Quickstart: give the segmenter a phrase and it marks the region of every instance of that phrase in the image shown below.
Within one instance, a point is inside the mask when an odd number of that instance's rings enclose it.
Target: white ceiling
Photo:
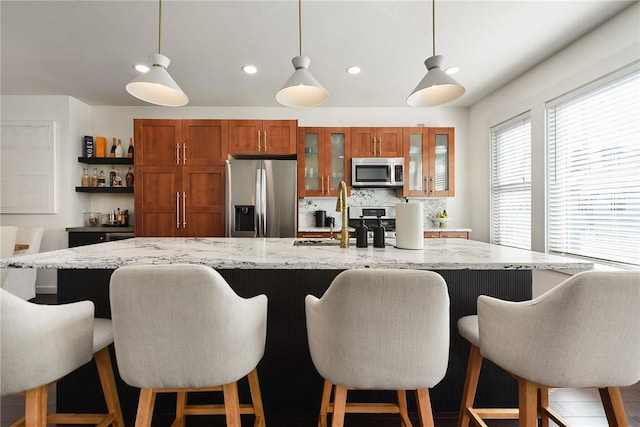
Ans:
[[[148,62],[148,55],[158,49],[158,2],[154,0],[120,1],[114,0],[59,1],[1,0],[0,4],[1,24],[1,95],[70,95],[90,105],[134,106],[147,104],[128,95],[123,87],[136,76],[133,63]],[[271,1],[163,0],[162,52],[172,60],[169,72],[190,98],[190,106],[268,107],[279,106],[273,95],[292,73],[291,59],[298,54],[298,0]],[[302,0],[302,53],[312,59],[310,71],[331,94],[324,107],[406,107],[406,98],[426,72],[423,61],[432,54],[431,2],[427,0],[358,0],[354,1]],[[436,4],[436,53],[445,56],[445,66],[459,66],[462,70],[454,76],[468,91],[449,106],[470,106],[492,92],[631,5],[638,0],[589,0],[573,1],[551,0],[438,0]],[[251,76],[241,73],[240,66],[250,63],[260,68],[258,74]],[[346,74],[345,69],[354,64],[362,67],[362,73],[354,77]]]

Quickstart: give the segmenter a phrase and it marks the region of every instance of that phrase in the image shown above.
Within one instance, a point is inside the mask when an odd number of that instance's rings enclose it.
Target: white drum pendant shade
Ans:
[[[126,89],[128,93],[137,98],[153,104],[165,106],[183,106],[187,104],[189,100],[187,96],[168,73],[167,68],[170,63],[170,59],[162,54],[156,53],[150,56],[153,65],[147,73],[143,73],[126,85]]]
[[[310,64],[310,59],[305,56],[295,56],[292,61],[295,71],[276,94],[276,99],[280,104],[290,107],[311,107],[319,105],[326,101],[329,95],[325,88],[307,71]]]
[[[427,69],[427,73],[407,99],[408,105],[416,107],[425,107],[443,104],[453,100],[461,96],[465,93],[465,88],[460,85],[457,81],[443,71],[441,67],[444,57],[440,55],[436,55],[429,58],[424,62]]]

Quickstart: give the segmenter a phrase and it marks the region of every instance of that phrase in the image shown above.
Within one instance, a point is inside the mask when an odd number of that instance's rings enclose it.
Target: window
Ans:
[[[548,247],[550,252],[580,256],[617,263],[640,266],[640,73],[637,67],[632,71],[607,79],[547,104],[548,174]]]
[[[491,168],[492,172],[491,183],[491,243],[525,249],[531,249],[531,120],[528,114],[517,117],[491,129]]]

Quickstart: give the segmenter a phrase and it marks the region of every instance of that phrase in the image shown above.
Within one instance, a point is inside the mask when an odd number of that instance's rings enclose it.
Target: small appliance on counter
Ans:
[[[348,223],[349,227],[354,228],[360,225],[362,220],[367,228],[370,235],[372,235],[374,229],[379,223],[384,227],[386,237],[395,237],[396,225],[396,214],[394,206],[367,207],[349,206],[348,219]]]

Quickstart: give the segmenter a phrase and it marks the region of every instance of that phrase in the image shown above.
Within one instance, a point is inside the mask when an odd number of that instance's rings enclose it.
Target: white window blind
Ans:
[[[573,94],[568,95],[547,105],[548,159],[548,245],[550,252],[575,255],[617,263],[640,265],[640,71],[636,70]]]
[[[491,129],[491,167],[492,171],[491,188],[491,243],[526,249],[531,249],[531,120],[528,113],[524,116],[520,116]]]

